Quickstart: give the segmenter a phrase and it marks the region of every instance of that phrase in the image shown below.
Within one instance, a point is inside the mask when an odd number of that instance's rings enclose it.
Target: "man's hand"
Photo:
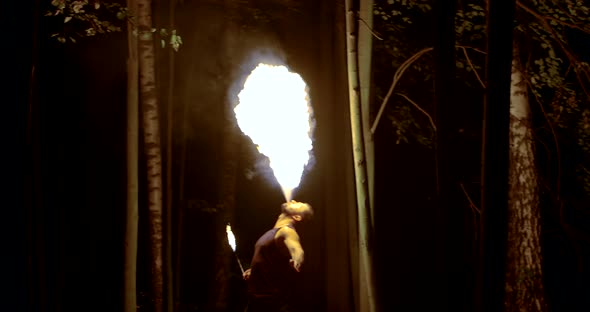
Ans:
[[[301,263],[292,259],[290,259],[290,265],[298,272],[300,272],[301,267]]]
[[[244,271],[243,275],[243,279],[247,281],[250,278],[251,274],[251,270],[250,268],[248,269],[245,271]]]

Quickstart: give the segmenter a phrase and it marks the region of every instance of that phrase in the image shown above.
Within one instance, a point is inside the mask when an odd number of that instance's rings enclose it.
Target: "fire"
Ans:
[[[284,66],[277,66],[260,63],[247,78],[242,91],[238,94],[239,102],[234,110],[238,124],[243,133],[249,136],[257,147],[259,152],[268,157],[276,179],[280,185],[287,201],[291,201],[291,193],[299,185],[304,169],[308,162],[313,145],[312,140],[312,118],[306,82],[298,74],[291,72]]]
[[[226,231],[228,242],[230,246],[235,253],[236,250],[236,240],[234,235],[229,224],[227,224],[226,227]]]

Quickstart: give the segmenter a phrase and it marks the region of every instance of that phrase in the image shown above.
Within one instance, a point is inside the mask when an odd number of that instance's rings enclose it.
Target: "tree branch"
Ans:
[[[367,28],[372,34],[373,36],[379,40],[383,41],[384,39],[382,38],[370,27],[369,26],[365,20],[359,16],[358,18]]]
[[[469,65],[472,69],[476,77],[480,83],[484,90],[485,88],[486,90],[486,86],[482,79],[480,77],[476,69],[472,63],[470,58],[469,57],[465,47],[458,47],[462,49],[465,56],[467,60]]]
[[[538,104],[542,113],[548,124],[552,134],[553,139],[555,146],[557,157],[556,163],[557,163],[557,171],[556,191],[558,200],[560,196],[560,189],[561,185],[560,181],[561,173],[561,159],[560,146],[556,131],[552,122],[549,118],[543,106],[541,101],[535,92],[531,92],[535,98],[535,100]],[[525,74],[525,80],[529,88],[533,89],[532,83]]]
[[[407,68],[414,62],[424,54],[434,49],[430,47],[419,51],[402,63],[395,73],[393,80],[388,92],[383,100],[383,101],[378,112],[375,120],[370,130],[373,135],[383,113],[384,109],[392,94],[395,87],[399,81],[401,77]]]
[[[407,96],[405,94],[399,93],[395,93],[398,95],[402,97],[403,97],[415,107],[425,115],[426,115],[430,122],[435,132],[437,131],[436,125],[435,124],[431,116],[423,109],[416,103]]]
[[[463,183],[460,183],[460,186],[465,195],[469,202],[471,208],[479,214],[481,214],[481,210],[476,206],[465,189]]]
[[[566,22],[558,19],[551,16],[542,16],[521,2],[517,0],[517,5],[528,13],[538,18],[540,18],[546,21],[549,20],[570,28],[577,29],[587,34],[590,34],[590,30],[575,24]],[[564,9],[563,12],[571,18],[571,15],[567,14],[567,13]]]
[[[424,54],[434,49],[430,47],[421,50],[416,53],[402,63],[395,73],[393,80],[388,92],[383,100],[376,117],[370,130],[373,135],[380,120],[386,105],[390,98],[397,84],[406,70],[418,59]],[[470,65],[473,69],[476,76],[485,89],[485,85],[476,71],[474,67],[466,53],[466,49],[468,48],[480,53],[486,54],[486,52],[476,48],[468,46],[455,46],[462,49],[463,49]]]
[[[534,11],[523,4],[519,1],[517,1],[517,5],[528,13],[535,17],[552,36],[568,59],[570,63],[574,64],[574,70],[576,74],[577,79],[582,89],[586,96],[590,99],[590,94],[587,90],[578,67],[580,67],[580,61],[578,61],[575,55],[565,46],[563,41],[559,37],[555,30],[547,21],[547,17],[545,17]],[[582,69],[582,74],[584,74],[589,81],[590,75],[586,70]]]

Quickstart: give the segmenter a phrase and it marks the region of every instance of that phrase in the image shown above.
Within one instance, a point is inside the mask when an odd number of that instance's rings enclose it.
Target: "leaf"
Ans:
[[[100,7],[100,4],[98,1],[94,3],[94,7],[97,11]]]
[[[72,18],[72,16],[66,16],[64,19],[64,23],[68,23]]]

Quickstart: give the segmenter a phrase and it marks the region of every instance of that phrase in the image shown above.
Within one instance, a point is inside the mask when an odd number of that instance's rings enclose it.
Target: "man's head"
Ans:
[[[283,214],[290,217],[294,220],[298,222],[309,219],[313,216],[313,210],[311,205],[302,202],[298,202],[294,200],[288,201],[290,202],[283,203],[281,207]]]

